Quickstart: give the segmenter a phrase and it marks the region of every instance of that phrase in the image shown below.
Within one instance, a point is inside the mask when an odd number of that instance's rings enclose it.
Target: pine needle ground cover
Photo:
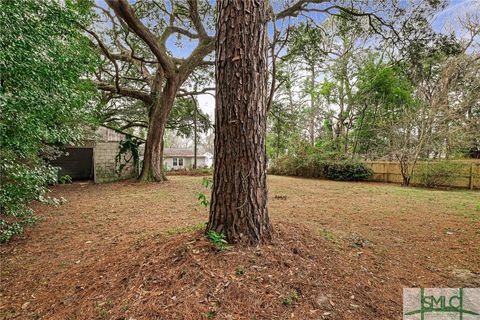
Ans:
[[[0,318],[5,319],[339,319],[397,319],[402,315],[402,287],[478,287],[480,269],[480,212],[478,192],[429,190],[360,182],[355,183],[273,176],[269,177],[269,206],[274,229],[274,239],[271,244],[255,248],[234,247],[218,248],[203,235],[203,228],[209,212],[195,200],[201,188],[202,177],[171,176],[165,184],[126,182],[96,185],[76,183],[56,186],[52,195],[65,197],[69,202],[58,207],[33,204],[42,220],[19,237],[1,247],[2,269]]]

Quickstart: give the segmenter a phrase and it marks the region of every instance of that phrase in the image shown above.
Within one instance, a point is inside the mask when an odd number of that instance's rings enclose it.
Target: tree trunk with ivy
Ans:
[[[145,145],[144,158],[142,170],[138,180],[145,181],[156,181],[158,182],[167,180],[164,172],[163,163],[163,137],[169,114],[174,104],[179,82],[175,78],[168,80],[161,95],[157,98],[155,100],[151,108],[150,122]]]
[[[266,24],[269,17],[265,1],[245,0],[219,0],[217,4],[218,14],[216,48],[216,102],[215,125],[215,155],[214,178],[210,214],[207,230],[223,233],[229,243],[238,243],[255,244],[268,242],[271,238],[272,232],[267,207],[266,162],[266,143],[267,85],[267,37]]]
[[[197,124],[198,106],[195,97],[192,97],[193,101],[195,105],[194,114],[194,158],[193,169],[197,169],[197,165],[198,139]]]

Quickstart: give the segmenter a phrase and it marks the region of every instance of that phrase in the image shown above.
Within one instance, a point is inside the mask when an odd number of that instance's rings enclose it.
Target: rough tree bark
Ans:
[[[149,123],[149,129],[147,133],[147,137],[145,146],[143,168],[138,180],[145,181],[165,181],[166,177],[163,168],[163,138],[169,115],[173,107],[176,95],[181,81],[173,77],[167,81],[161,95],[156,98],[151,108]]]
[[[272,231],[267,208],[266,161],[266,147],[267,81],[267,33],[266,28],[268,14],[266,1],[246,0],[218,0],[217,5],[216,74],[215,152],[214,179],[209,221],[207,227],[207,232],[212,230],[225,235],[228,242],[235,243],[255,244],[269,242]]]

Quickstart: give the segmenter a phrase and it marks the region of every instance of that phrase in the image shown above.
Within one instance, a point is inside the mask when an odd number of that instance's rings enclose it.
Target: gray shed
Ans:
[[[97,183],[114,181],[136,177],[139,169],[138,164],[134,164],[134,160],[130,153],[124,155],[117,161],[117,155],[119,154],[120,142],[125,140],[128,134],[122,133],[112,129],[104,127],[99,127],[91,136],[78,145],[72,146],[65,146],[61,148],[66,154],[50,162],[52,165],[60,168],[59,173],[59,177],[67,175],[74,180],[92,180]]]

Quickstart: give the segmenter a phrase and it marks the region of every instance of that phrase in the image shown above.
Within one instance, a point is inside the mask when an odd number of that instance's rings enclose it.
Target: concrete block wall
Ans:
[[[123,155],[120,163],[125,164],[124,155],[127,160],[131,160],[125,165],[120,173],[117,172],[120,164],[116,164],[116,157],[119,151],[119,143],[115,141],[110,141],[108,142],[97,142],[94,148],[94,180],[99,183],[119,180],[137,177],[138,169],[134,165],[133,160],[130,154]]]

